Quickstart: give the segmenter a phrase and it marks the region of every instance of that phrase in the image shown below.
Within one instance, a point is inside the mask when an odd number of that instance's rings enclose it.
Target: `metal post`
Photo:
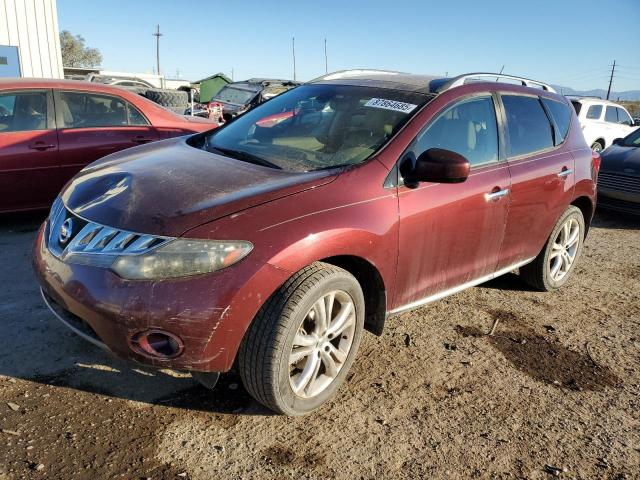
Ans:
[[[292,44],[293,64],[293,80],[296,81],[296,67],[295,48],[295,37],[292,37]]]
[[[160,37],[164,35],[160,33],[160,29],[158,24],[157,29],[155,33],[151,34],[156,37],[156,41],[157,65],[157,74],[161,76],[160,65],[160,58],[159,47]]]
[[[327,40],[325,37],[324,41],[324,45],[325,63],[325,74],[328,74],[328,65],[327,46]]]

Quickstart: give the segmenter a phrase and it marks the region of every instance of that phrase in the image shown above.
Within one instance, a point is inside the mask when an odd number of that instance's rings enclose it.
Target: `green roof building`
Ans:
[[[193,83],[200,85],[200,102],[205,103],[210,101],[212,97],[216,95],[224,86],[232,82],[232,80],[222,73],[218,73]]]

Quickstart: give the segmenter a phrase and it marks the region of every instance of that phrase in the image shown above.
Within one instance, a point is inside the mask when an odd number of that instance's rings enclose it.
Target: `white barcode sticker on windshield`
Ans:
[[[377,98],[371,98],[364,106],[391,110],[396,111],[404,113],[408,113],[415,109],[417,105],[403,102],[385,99]]]

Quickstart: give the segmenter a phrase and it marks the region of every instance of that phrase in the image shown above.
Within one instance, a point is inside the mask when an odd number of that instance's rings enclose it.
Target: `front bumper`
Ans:
[[[127,281],[105,268],[63,262],[50,253],[46,245],[45,237],[46,223],[38,231],[34,254],[34,268],[46,302],[61,321],[84,338],[122,358],[155,367],[208,372],[223,372],[230,369],[245,331],[263,303],[289,276],[287,272],[267,264],[253,263],[248,256],[233,267],[210,274],[178,279],[158,281]],[[132,348],[131,340],[135,335],[150,329],[161,329],[172,333],[182,340],[185,348],[178,357],[167,359],[148,356]]]

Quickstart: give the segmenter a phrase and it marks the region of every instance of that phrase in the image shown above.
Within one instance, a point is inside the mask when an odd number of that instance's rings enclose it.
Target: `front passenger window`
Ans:
[[[498,160],[498,137],[495,110],[493,100],[491,96],[472,97],[454,105],[442,113],[418,137],[412,150],[416,157],[430,148],[439,148],[453,151],[464,156],[472,166],[484,165]]]

